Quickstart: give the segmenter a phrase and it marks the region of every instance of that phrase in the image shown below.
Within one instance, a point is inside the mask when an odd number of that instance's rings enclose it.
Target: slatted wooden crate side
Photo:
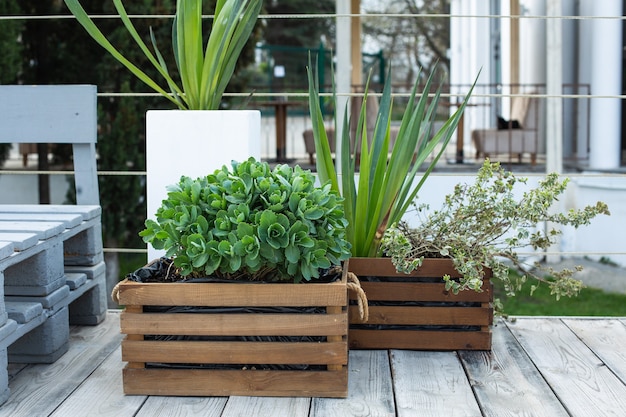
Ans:
[[[123,283],[120,290],[120,303],[125,304],[127,309],[121,314],[121,330],[127,335],[122,344],[122,358],[129,363],[123,372],[125,394],[158,395],[186,395],[316,396],[347,397],[348,330],[347,271],[341,281],[332,283],[297,284],[183,283],[147,284]],[[217,307],[317,307],[317,312],[285,313],[246,312],[242,313],[182,313],[152,312],[148,305],[166,306],[171,305]],[[230,338],[239,336],[326,336],[325,342],[261,342]],[[182,369],[145,367],[146,363],[220,365],[240,365],[241,369],[216,369],[210,366],[204,369]],[[211,340],[176,340],[168,341],[147,339],[143,335],[161,335],[208,336]],[[255,364],[274,365],[313,365],[315,370],[251,369]],[[171,295],[173,290],[190,294]],[[222,342],[214,337],[226,337]],[[148,304],[137,305],[140,301]]]
[[[347,368],[340,371],[274,371],[252,370],[222,370],[134,369],[126,367],[123,371],[124,393],[132,395],[163,395],[186,396],[260,396],[283,397],[314,397],[345,398],[348,394],[348,375]]]
[[[493,288],[491,280],[491,271],[487,269],[481,293],[472,290],[462,291],[456,294],[446,289],[442,278],[445,274],[455,278],[461,277],[450,259],[425,259],[422,266],[410,274],[398,273],[389,259],[350,258],[349,270],[359,276],[369,303],[369,319],[367,323],[361,323],[356,314],[356,306],[351,306],[349,338],[349,346],[353,349],[386,349],[447,350],[464,349],[487,350],[491,349],[491,332],[490,327],[493,323]],[[376,277],[376,280],[368,281],[369,277]]]

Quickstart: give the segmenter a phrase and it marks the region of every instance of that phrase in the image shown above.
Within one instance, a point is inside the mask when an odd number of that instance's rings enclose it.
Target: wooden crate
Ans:
[[[331,283],[284,284],[240,283],[143,283],[127,282],[120,284],[119,299],[125,309],[121,316],[121,332],[127,335],[122,343],[122,359],[128,363],[122,373],[125,394],[192,396],[262,396],[347,397],[348,376],[348,351],[347,338],[348,324],[347,273],[345,269],[342,280]],[[155,312],[148,306],[197,306],[233,308],[247,307],[255,311],[190,313],[180,312],[171,313]],[[294,307],[299,311],[291,312],[257,311],[265,307]],[[151,335],[167,335],[176,340],[155,340]],[[285,365],[298,366],[298,369],[284,369]],[[184,370],[180,364],[193,365]],[[312,342],[310,337],[316,337],[319,341]]]
[[[454,268],[452,261],[448,259],[425,259],[422,266],[410,274],[398,273],[389,258],[350,258],[349,271],[357,275],[368,298],[369,310],[369,321],[364,324],[359,321],[355,306],[350,306],[349,348],[354,349],[475,350],[491,350],[491,326],[493,322],[493,295],[490,270],[484,281],[483,292],[463,291],[456,295],[446,289],[442,278],[445,274],[458,278],[459,274]]]

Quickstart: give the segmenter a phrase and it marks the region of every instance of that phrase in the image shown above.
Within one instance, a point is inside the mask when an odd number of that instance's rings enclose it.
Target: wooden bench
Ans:
[[[0,143],[71,143],[73,147],[74,173],[77,205],[29,205],[5,204],[0,206],[0,405],[9,396],[7,368],[8,362],[39,363],[53,363],[69,349],[69,323],[95,325],[105,318],[107,303],[105,266],[103,256],[101,222],[95,152],[97,118],[95,86],[0,86]]]

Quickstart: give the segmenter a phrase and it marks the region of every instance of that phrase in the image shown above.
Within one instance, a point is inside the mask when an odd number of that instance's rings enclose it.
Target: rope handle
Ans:
[[[112,300],[117,304],[119,305],[119,294],[120,290],[119,288],[122,283],[128,282],[128,281],[127,277],[125,280],[119,281],[113,289],[111,295]]]
[[[368,301],[365,293],[360,284],[360,282],[355,274],[351,272],[347,272],[347,284],[348,290],[353,291],[356,295],[360,321],[364,323],[368,321],[369,317]]]

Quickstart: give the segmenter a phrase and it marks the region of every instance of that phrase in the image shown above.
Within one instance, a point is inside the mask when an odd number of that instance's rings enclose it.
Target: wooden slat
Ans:
[[[223,416],[223,411],[228,399],[227,397],[176,397],[150,396],[141,407],[135,417],[175,416],[186,417],[200,416],[205,417],[219,417]]]
[[[566,406],[571,415],[580,416],[598,416],[621,415],[621,412],[616,415],[616,410],[626,410],[626,387],[580,340],[573,332],[560,321],[541,318],[518,319],[514,324],[507,324],[559,398]]]
[[[49,417],[86,416],[96,416],[105,417],[132,416],[145,400],[145,396],[127,396],[123,393],[121,381],[121,373],[123,366],[121,359],[120,349],[118,347],[103,364],[96,369],[91,377],[78,387],[76,391],[55,410]]]
[[[120,285],[119,299],[121,305],[212,306],[328,306],[343,306],[347,304],[347,292],[345,283],[311,284],[254,284],[238,283],[234,284],[204,283],[144,283],[126,282]],[[182,285],[187,287],[186,291],[177,290]]]
[[[397,325],[447,325],[454,326],[471,325],[478,326],[491,324],[493,320],[493,312],[491,308],[471,307],[421,307],[405,306],[401,307],[395,306],[369,306],[369,314],[368,325],[384,324]],[[357,306],[350,306],[350,323],[355,324],[361,323],[358,319]]]
[[[13,243],[12,244],[16,251],[25,251],[25,250],[35,246],[39,240],[38,234],[31,233],[0,232],[0,241]]]
[[[14,250],[14,245],[12,242],[0,240],[0,260],[1,260],[13,254]],[[1,235],[0,238],[1,240]]]
[[[431,330],[417,331],[395,330],[372,330],[350,329],[349,334],[349,345],[350,349],[389,349],[443,350],[456,350],[460,349],[479,350],[487,350],[491,348],[491,333],[486,331],[439,331]]]
[[[341,399],[314,398],[310,415],[312,417],[346,417],[355,416],[382,417],[395,416],[395,405],[393,399],[394,394],[392,386],[388,355],[386,350],[366,350],[362,351],[350,351],[349,372],[350,377],[348,387],[349,399]]]
[[[410,416],[480,416],[481,412],[459,360],[455,353],[449,352],[425,352],[392,350],[391,355],[391,361],[395,398],[399,417]]]
[[[283,398],[269,397],[252,397],[240,396],[238,397],[230,397],[222,414],[221,417],[267,416],[278,417],[307,417],[309,414],[311,399],[302,397]]]
[[[458,278],[460,275],[454,268],[450,267],[449,259],[425,259],[422,265],[410,274],[398,273],[391,262],[370,263],[369,258],[364,258],[352,257],[349,261],[349,270],[359,276],[366,276],[407,277],[411,276],[420,277],[431,277],[436,278],[443,277],[444,274],[448,274],[453,278]]]
[[[361,286],[368,297],[368,301],[387,301],[436,302],[485,302],[490,301],[491,295],[489,291],[478,292],[472,291],[463,291],[455,294],[445,289],[445,284],[441,283],[434,283],[420,282],[418,286],[415,282],[373,282],[361,281]]]
[[[565,417],[569,415],[552,391],[550,387],[537,371],[534,365],[503,323],[501,323],[493,329],[493,348],[491,352],[463,351],[458,352],[484,415],[493,416],[527,416],[532,409],[532,416],[541,417]]]
[[[127,394],[138,395],[189,395],[193,396],[260,395],[264,396],[343,397],[347,396],[347,369],[342,371],[271,371],[253,370],[237,371],[203,370],[189,369],[185,370],[163,369],[133,369],[125,368],[124,373],[124,390]],[[190,379],[195,383],[189,384]]]
[[[124,312],[121,317],[121,332],[127,334],[181,335],[228,336],[315,336],[338,335],[346,335],[347,315],[305,314],[213,314],[209,317],[205,314],[181,313],[168,314],[164,313],[139,314]],[[181,326],[182,321],[185,325]]]
[[[96,86],[92,85],[1,85],[0,90],[3,99],[0,103],[0,112],[4,121],[0,125],[0,143],[78,143],[97,142],[97,125]]]
[[[67,228],[71,228],[79,225],[84,220],[81,214],[47,213],[36,213],[4,212],[0,211],[0,221],[12,220],[15,221],[44,222],[64,222]]]
[[[626,328],[620,321],[608,319],[564,319],[563,321],[608,367],[613,372],[626,384]]]
[[[64,222],[41,222],[19,221],[6,220],[4,221],[0,221],[0,233],[6,232],[13,233],[34,233],[38,235],[40,239],[48,239],[57,235],[66,229],[66,226]]]
[[[122,344],[123,360],[129,362],[135,361],[169,363],[222,364],[298,364],[316,365],[335,364],[341,365],[348,363],[346,342],[308,343],[247,342],[172,341],[134,341],[124,340]]]
[[[83,220],[90,220],[101,215],[101,207],[98,205],[49,205],[27,204],[0,204],[0,213],[18,213],[49,214],[55,213],[64,214],[80,214],[83,218]]]

